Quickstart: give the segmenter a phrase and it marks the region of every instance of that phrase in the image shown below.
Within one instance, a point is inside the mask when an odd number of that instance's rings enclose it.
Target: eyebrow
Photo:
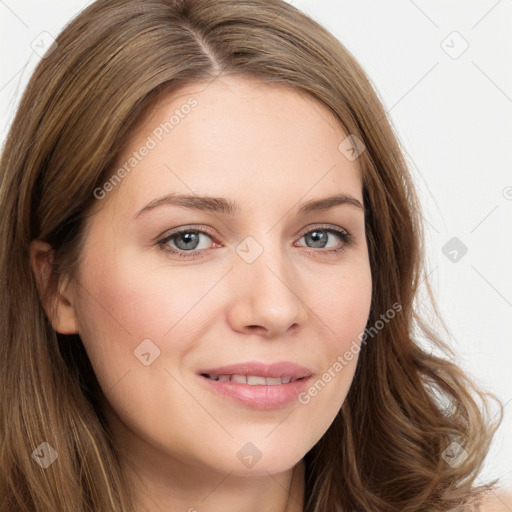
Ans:
[[[180,194],[167,194],[163,196],[155,199],[142,208],[134,217],[136,219],[145,213],[164,205],[173,205],[196,210],[205,211],[229,215],[239,215],[241,211],[240,206],[234,201],[219,197],[204,196]],[[363,204],[357,199],[350,195],[341,193],[326,198],[311,200],[307,202],[299,204],[298,215],[305,215],[312,212],[324,211],[340,205],[350,205],[365,211]]]

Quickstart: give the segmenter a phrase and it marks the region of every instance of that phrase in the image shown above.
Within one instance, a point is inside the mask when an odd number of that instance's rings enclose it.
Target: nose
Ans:
[[[256,334],[268,337],[275,337],[288,335],[302,327],[307,317],[307,307],[304,301],[304,292],[301,288],[300,282],[285,254],[280,248],[269,249],[265,248],[260,256],[254,261],[249,263],[242,258],[237,256],[234,270],[230,275],[232,289],[231,302],[228,314],[228,321],[234,330],[247,334]]]

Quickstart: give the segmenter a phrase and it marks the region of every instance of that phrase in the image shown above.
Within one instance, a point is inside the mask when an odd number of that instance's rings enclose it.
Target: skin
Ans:
[[[512,486],[510,486],[506,489],[502,488],[498,489],[494,492],[491,492],[484,501],[482,507],[482,512],[508,512],[512,511]]]
[[[296,402],[266,412],[236,403],[209,390],[196,374],[201,369],[246,361],[291,361],[310,368],[315,382],[353,343],[364,330],[370,310],[371,276],[362,209],[348,203],[298,216],[298,207],[305,202],[344,193],[363,203],[361,174],[356,161],[348,160],[337,148],[347,136],[326,106],[292,89],[240,78],[220,78],[209,84],[192,84],[160,102],[139,125],[115,164],[121,166],[147,139],[155,129],[193,96],[199,103],[107,196],[95,203],[77,276],[62,281],[54,314],[48,311],[54,329],[62,333],[79,333],[106,398],[106,412],[127,469],[139,510],[207,512],[260,512],[263,495],[267,512],[302,511],[304,482],[302,458],[324,434],[339,411],[353,379],[358,354],[306,405]],[[236,201],[241,209],[238,215],[200,211],[174,205],[162,205],[133,218],[150,201],[170,193],[216,196]],[[202,252],[199,258],[184,258],[167,252],[157,244],[175,227],[211,228],[213,235],[201,235],[199,246],[188,249]],[[349,244],[330,231],[325,249],[306,236],[317,226],[346,229],[353,239]],[[30,250],[35,274],[44,280],[49,246],[36,241]],[[147,367],[133,353],[144,339],[151,339],[161,354]],[[250,235],[263,251],[251,264],[244,260],[235,249]],[[236,454],[250,441],[263,455],[251,468],[242,464]],[[166,245],[176,250],[184,246],[177,236]],[[326,252],[344,246],[343,252]]]

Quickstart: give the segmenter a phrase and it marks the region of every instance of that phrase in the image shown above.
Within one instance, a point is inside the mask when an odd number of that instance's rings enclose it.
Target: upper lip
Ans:
[[[199,372],[200,374],[217,375],[244,375],[259,376],[267,378],[290,377],[297,379],[310,376],[312,373],[308,368],[291,362],[280,362],[268,364],[260,362],[244,362],[213,368],[204,369]]]

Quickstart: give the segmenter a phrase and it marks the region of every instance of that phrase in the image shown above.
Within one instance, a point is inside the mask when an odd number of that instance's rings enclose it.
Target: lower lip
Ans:
[[[254,409],[263,410],[268,410],[280,408],[298,400],[298,396],[307,386],[312,377],[309,377],[285,384],[275,385],[252,385],[227,381],[218,381],[199,375],[200,378],[214,391],[236,402]]]

